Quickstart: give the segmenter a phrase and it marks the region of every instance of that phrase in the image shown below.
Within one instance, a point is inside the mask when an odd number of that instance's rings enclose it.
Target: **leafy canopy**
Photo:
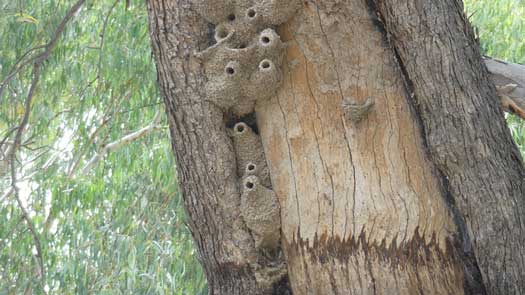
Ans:
[[[40,253],[14,194],[2,197],[11,187],[10,168],[4,156],[0,164],[0,279],[0,294],[44,294],[199,294],[205,292],[204,279],[188,232],[184,224],[184,214],[176,184],[176,173],[165,120],[155,123],[154,117],[163,113],[162,101],[156,87],[156,76],[149,43],[146,6],[143,1],[135,1],[126,8],[126,1],[87,1],[68,23],[56,46],[40,69],[39,79],[30,109],[29,121],[23,133],[21,145],[16,154],[15,171],[19,189],[18,196],[35,228],[36,236],[41,245]],[[6,79],[21,57],[23,62],[44,51],[39,48],[22,57],[28,50],[48,43],[61,21],[76,1],[24,0],[0,2],[0,83]],[[7,83],[0,97],[0,140],[6,139],[1,149],[4,153],[13,139],[12,128],[18,126],[24,114],[26,99],[32,79],[32,67],[30,63]],[[87,164],[108,145],[151,124],[156,124],[152,131],[104,155],[89,168]],[[43,262],[43,274],[39,264],[39,254]]]

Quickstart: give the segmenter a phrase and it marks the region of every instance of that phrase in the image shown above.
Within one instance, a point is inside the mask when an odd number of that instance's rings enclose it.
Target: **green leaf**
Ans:
[[[34,24],[38,24],[38,20],[32,16],[28,14],[24,13],[16,13],[15,15],[17,18],[17,22],[29,23]]]

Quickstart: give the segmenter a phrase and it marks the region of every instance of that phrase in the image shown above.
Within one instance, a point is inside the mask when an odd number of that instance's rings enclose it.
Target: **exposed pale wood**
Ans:
[[[276,98],[256,104],[257,120],[270,170],[273,187],[281,202],[283,239],[288,264],[290,280],[294,294],[464,294],[465,280],[461,254],[457,252],[456,228],[443,198],[439,177],[426,156],[420,129],[409,105],[400,70],[397,66],[393,54],[375,25],[364,1],[305,1],[302,12],[278,32],[288,44],[286,57],[284,84]],[[371,96],[376,102],[367,118],[355,123],[345,119],[342,106],[343,100],[364,103]]]
[[[480,54],[473,32],[463,11],[462,1],[454,0],[374,0],[377,6],[393,45],[405,70],[406,77],[413,89],[415,101],[423,123],[426,140],[432,160],[447,179],[452,197],[465,219],[469,235],[472,239],[478,263],[483,275],[483,281],[489,294],[510,295],[525,294],[525,170],[520,153],[513,141],[496,98],[497,94]],[[501,68],[489,65],[494,72]],[[523,76],[515,75],[516,80]]]

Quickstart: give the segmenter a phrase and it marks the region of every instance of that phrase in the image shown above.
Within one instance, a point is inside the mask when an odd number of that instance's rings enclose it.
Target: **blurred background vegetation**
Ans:
[[[161,99],[156,84],[156,76],[149,43],[146,8],[143,0],[126,1],[112,0],[87,1],[67,24],[51,53],[42,63],[30,110],[30,114],[14,164],[9,166],[5,153],[13,142],[17,127],[25,115],[28,92],[33,81],[31,61],[47,49],[40,47],[51,41],[59,24],[76,1],[44,0],[0,1],[0,282],[0,294],[207,294],[206,284],[184,221],[185,217],[176,183],[176,173]],[[466,11],[479,33],[482,49],[487,55],[525,64],[525,4],[524,0],[466,0]],[[525,154],[525,129],[522,122],[511,116],[507,119],[515,138]],[[19,191],[11,191],[11,171],[15,171]]]
[[[150,48],[145,1],[132,1],[126,9],[126,1],[100,0],[86,2],[67,25],[62,37],[40,70],[40,78],[33,101],[29,123],[23,137],[22,147],[18,150],[16,168],[20,188],[19,196],[33,223],[41,245],[44,273],[40,273],[39,260],[34,237],[30,231],[14,195],[2,196],[11,186],[10,167],[0,166],[0,294],[168,294],[205,294],[205,282],[191,242],[191,237],[184,224],[184,214],[176,183],[176,173],[161,99],[156,84],[156,75]],[[0,1],[0,83],[6,79],[18,60],[31,48],[47,43],[66,14],[76,1],[41,0]],[[7,84],[0,97],[0,141],[18,124],[24,113],[25,101],[32,76],[32,67],[28,67]],[[150,125],[155,127],[140,137],[107,154],[93,165],[87,163],[106,146]],[[28,55],[39,54],[40,49]]]

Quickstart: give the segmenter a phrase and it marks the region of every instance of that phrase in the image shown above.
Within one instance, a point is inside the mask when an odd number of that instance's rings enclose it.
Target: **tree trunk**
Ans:
[[[210,294],[306,294],[485,294],[485,285],[491,294],[520,294],[521,259],[522,225],[518,214],[523,212],[523,165],[505,126],[500,107],[496,104],[495,91],[469,33],[460,5],[449,5],[428,13],[433,1],[407,0],[389,5],[389,1],[337,0],[315,1],[266,1],[149,0],[150,30],[160,86],[166,105],[181,190],[190,226],[208,281]],[[484,276],[481,280],[470,237]],[[437,42],[443,51],[434,51],[428,41]],[[375,13],[381,12],[386,32]],[[452,14],[455,25],[444,25]],[[392,50],[387,34],[396,48]],[[505,238],[499,239],[496,230]]]
[[[188,217],[188,222],[208,280],[210,294],[256,294],[255,279],[244,258],[253,255],[249,243],[250,238],[239,217],[240,196],[238,188],[234,154],[232,150],[232,143],[226,132],[226,128],[222,121],[222,113],[215,107],[207,103],[203,103],[205,95],[202,89],[206,79],[200,61],[193,57],[195,51],[206,46],[208,29],[205,21],[191,10],[190,1],[148,1],[153,51],[157,60],[158,79],[165,101],[175,156],[177,160],[177,170],[180,187]]]
[[[288,41],[285,69],[284,84],[275,98],[257,105],[256,111],[274,188],[281,201],[283,238],[291,283],[295,294],[325,294],[327,288],[332,288],[332,294],[463,294],[465,276],[459,254],[456,250],[456,228],[442,195],[441,183],[424,152],[420,128],[410,110],[400,71],[386,42],[370,16],[366,3],[357,0],[339,4],[335,1],[308,2],[301,13],[281,29],[281,37]],[[369,97],[376,102],[367,117],[357,123],[346,119],[342,107],[344,99],[363,104]]]
[[[519,151],[513,142],[500,108],[494,99],[496,91],[481,57],[473,32],[463,12],[462,2],[457,0],[445,0],[441,1],[425,0],[403,1],[404,5],[392,0],[376,0],[378,11],[382,17],[412,90],[423,124],[431,158],[446,179],[451,193],[467,223],[468,234],[472,239],[476,256],[489,294],[525,294],[525,199],[525,171]]]

